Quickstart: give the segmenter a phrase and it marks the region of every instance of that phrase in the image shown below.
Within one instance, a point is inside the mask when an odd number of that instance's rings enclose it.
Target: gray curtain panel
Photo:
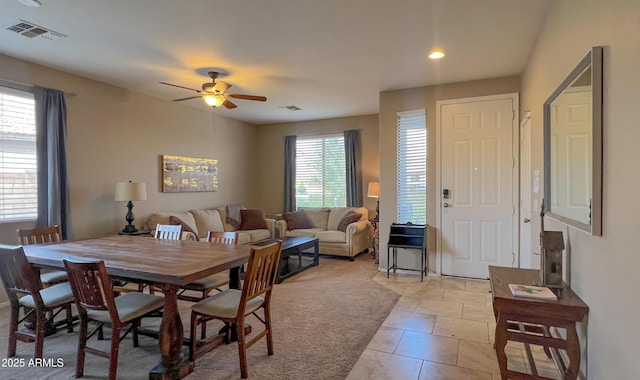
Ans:
[[[297,136],[285,136],[285,142],[284,159],[285,163],[284,174],[284,204],[283,212],[292,212],[296,210],[295,185],[296,180],[295,176],[296,170],[296,146]]]
[[[361,152],[360,135],[359,130],[346,130],[344,133],[345,155],[346,171],[346,177],[347,207],[359,207],[363,206],[362,168],[361,165]]]
[[[66,161],[66,106],[63,92],[56,90],[39,87],[33,87],[36,115],[36,137],[38,172],[38,210],[37,227],[60,225],[62,230],[63,239],[69,239],[70,223],[69,194]]]

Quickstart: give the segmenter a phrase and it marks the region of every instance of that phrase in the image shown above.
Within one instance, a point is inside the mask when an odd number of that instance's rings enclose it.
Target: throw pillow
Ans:
[[[198,234],[193,231],[191,227],[190,227],[179,218],[174,216],[170,216],[169,221],[170,225],[181,225],[182,227],[182,232],[190,232],[194,234],[196,240],[199,240]]]
[[[294,212],[284,213],[282,216],[287,223],[287,230],[290,231],[296,229],[303,229],[314,228],[304,211],[298,211]]]
[[[265,215],[263,210],[251,209],[244,209],[240,211],[242,221],[239,230],[249,230],[264,229],[268,229],[267,223],[264,219]]]
[[[346,232],[346,229],[348,225],[359,220],[362,216],[362,214],[353,212],[354,211],[350,211],[342,218],[337,227],[338,231]]]

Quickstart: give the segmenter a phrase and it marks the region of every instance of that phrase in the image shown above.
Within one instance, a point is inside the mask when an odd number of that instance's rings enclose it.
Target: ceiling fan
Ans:
[[[202,98],[206,104],[215,107],[223,106],[228,109],[232,109],[238,106],[227,98],[234,98],[238,99],[260,101],[264,102],[268,98],[262,96],[228,93],[224,92],[233,85],[220,81],[216,81],[216,78],[221,74],[216,71],[211,71],[207,73],[211,78],[213,82],[207,82],[202,84],[202,90],[198,90],[182,86],[164,82],[158,82],[162,84],[194,91],[201,95],[175,99],[172,101],[183,101],[198,98]]]

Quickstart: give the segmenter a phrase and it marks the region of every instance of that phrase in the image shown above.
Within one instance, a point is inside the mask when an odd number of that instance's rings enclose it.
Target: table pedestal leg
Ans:
[[[241,290],[242,286],[241,281],[240,271],[240,267],[234,267],[230,269],[229,274],[229,288],[232,289],[236,289]]]
[[[180,317],[177,302],[177,297],[178,285],[162,284],[162,290],[164,294],[165,302],[162,320],[160,328],[159,343],[161,355],[161,362],[156,367],[152,369],[149,375],[150,380],[180,379],[186,376],[192,372],[194,367],[193,363],[183,359],[181,352],[184,338],[183,335],[183,326]]]

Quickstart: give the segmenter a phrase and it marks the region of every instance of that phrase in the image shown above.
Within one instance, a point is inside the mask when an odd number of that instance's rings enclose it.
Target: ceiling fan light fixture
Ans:
[[[207,105],[214,107],[218,107],[222,105],[223,104],[225,100],[224,96],[216,94],[208,94],[203,96],[203,99]]]
[[[445,55],[444,51],[440,49],[435,49],[431,51],[428,56],[430,59],[435,60],[443,58]]]

